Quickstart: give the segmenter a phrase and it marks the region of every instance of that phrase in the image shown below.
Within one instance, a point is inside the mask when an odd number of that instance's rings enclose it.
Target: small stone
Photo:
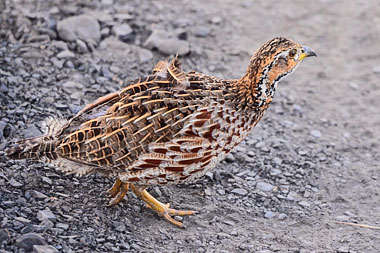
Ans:
[[[248,194],[248,191],[242,188],[236,188],[231,191],[231,192],[238,195],[244,196]]]
[[[1,244],[1,243],[7,240],[8,240],[9,236],[8,232],[2,229],[1,231],[0,229],[0,246]]]
[[[272,211],[269,211],[265,212],[264,216],[266,219],[270,219],[274,217],[275,217],[275,213],[272,212]]]
[[[225,195],[225,193],[226,193],[224,189],[218,189],[217,192],[219,195]]]
[[[231,226],[235,226],[235,222],[231,220],[223,220],[223,224],[224,223]]]
[[[115,228],[116,231],[120,232],[124,232],[126,230],[126,226],[123,224],[120,225]]]
[[[358,90],[359,89],[359,85],[353,82],[350,82],[349,85],[349,87],[353,89],[354,90]]]
[[[273,162],[277,165],[281,165],[282,163],[282,159],[278,157],[274,157],[273,160]]]
[[[376,74],[380,74],[380,66],[376,66],[372,68],[373,73]]]
[[[52,246],[48,245],[34,245],[33,247],[33,251],[36,253],[53,253],[58,252],[58,250]]]
[[[58,228],[62,228],[60,229],[67,230],[69,227],[69,225],[64,223],[57,223],[56,226]]]
[[[222,20],[222,18],[217,16],[216,16],[211,19],[211,23],[216,24],[220,24]]]
[[[339,247],[341,248],[337,249],[337,253],[349,253],[350,251],[348,247],[342,246],[344,247]]]
[[[77,48],[78,52],[81,53],[88,53],[89,51],[89,50],[85,42],[79,39],[76,40]]]
[[[265,192],[269,192],[273,190],[274,188],[274,186],[266,182],[259,182],[256,184],[256,188],[257,188],[262,191]]]
[[[72,52],[68,50],[65,50],[57,54],[57,57],[62,59],[63,58],[74,58],[75,56],[76,55]]]
[[[311,129],[310,133],[313,137],[318,138],[319,138],[323,135],[322,134],[319,130],[314,130],[316,129],[312,130]]]
[[[156,49],[162,53],[166,55],[174,55],[178,54],[180,56],[187,55],[190,51],[190,47],[188,42],[174,37],[169,37],[166,32],[158,30],[156,30],[150,35],[144,44],[144,46],[150,49]]]
[[[57,30],[60,38],[66,41],[75,41],[76,39],[80,39],[86,41],[87,39],[91,39],[95,41],[99,41],[101,37],[100,30],[100,25],[96,19],[89,15],[81,15],[77,16],[73,16],[65,19],[57,23]]]
[[[300,201],[299,204],[300,205],[307,208],[310,207],[310,203],[306,201]]]
[[[34,198],[38,200],[42,200],[48,198],[48,196],[38,191],[34,190],[33,193]]]
[[[347,221],[351,218],[349,216],[345,215],[339,215],[341,216],[337,216],[334,218],[338,221]]]
[[[32,221],[23,217],[15,217],[14,219],[22,223],[29,223]]]
[[[210,33],[210,28],[203,26],[199,26],[193,29],[193,34],[198,37],[207,37]]]
[[[227,154],[227,155],[225,159],[227,162],[232,163],[230,162],[235,162],[236,160],[236,159],[232,153],[231,153]]]
[[[31,251],[32,250],[34,245],[46,245],[46,243],[45,239],[38,234],[34,233],[29,233],[22,235],[16,239],[16,244],[17,246],[29,251]]]
[[[68,93],[72,93],[72,92],[84,89],[84,85],[78,82],[72,81],[68,81],[62,84],[62,88]]]
[[[126,41],[131,38],[132,32],[133,34],[133,29],[127,24],[121,24],[113,27],[112,30],[116,37],[117,37],[122,41]]]
[[[38,211],[37,215],[37,219],[41,221],[48,219],[48,220],[52,220],[52,221],[56,220],[56,216],[53,214],[49,208],[46,208],[48,209]]]
[[[13,178],[11,178],[9,182],[12,187],[14,187],[18,188],[23,186],[23,184],[17,181]]]
[[[148,62],[153,59],[153,53],[149,50],[142,48],[141,47],[138,51],[139,62],[142,63]]]
[[[50,186],[52,184],[52,180],[50,178],[46,177],[42,177],[42,182],[45,183],[49,184]]]
[[[287,217],[288,216],[284,213],[280,213],[278,216],[278,219],[281,220],[285,220]]]

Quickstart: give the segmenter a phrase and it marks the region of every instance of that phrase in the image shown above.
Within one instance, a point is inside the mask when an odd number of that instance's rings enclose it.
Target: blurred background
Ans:
[[[266,41],[276,36],[285,36],[310,47],[318,54],[318,58],[305,60],[294,74],[280,83],[273,103],[263,119],[248,138],[214,170],[195,183],[179,186],[151,188],[153,195],[177,208],[198,210],[201,214],[183,219],[188,229],[181,230],[160,219],[131,194],[118,207],[106,208],[107,198],[98,195],[111,186],[112,180],[96,175],[79,179],[59,173],[50,165],[8,161],[0,151],[0,251],[11,252],[147,252],[380,252],[380,146],[380,2],[372,0],[362,1],[325,0],[311,1],[237,0],[129,1],[33,1],[1,0],[0,9],[0,150],[5,148],[12,139],[41,134],[44,118],[53,115],[70,117],[96,98],[119,89],[132,80],[150,73],[157,61],[165,59],[178,53],[186,71],[194,70],[229,79],[242,76],[254,51]],[[347,223],[371,225],[364,228]]]

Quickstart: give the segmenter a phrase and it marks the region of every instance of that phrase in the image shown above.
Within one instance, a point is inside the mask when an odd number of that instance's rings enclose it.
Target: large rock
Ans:
[[[78,39],[85,40],[85,41],[89,39],[96,41],[99,41],[101,37],[100,26],[97,20],[93,17],[89,15],[83,15],[75,16],[67,18],[57,23],[57,28],[59,37],[66,41],[74,41]]]
[[[33,233],[28,233],[23,235],[22,235],[16,240],[16,244],[17,246],[29,251],[31,251],[32,250],[34,245],[46,245],[46,242],[43,237],[42,238],[39,234]]]
[[[144,45],[146,47],[150,49],[156,49],[160,52],[166,55],[174,55],[178,54],[180,56],[187,55],[190,51],[190,47],[188,42],[184,40],[181,40],[164,32],[165,31],[156,30],[149,36]]]

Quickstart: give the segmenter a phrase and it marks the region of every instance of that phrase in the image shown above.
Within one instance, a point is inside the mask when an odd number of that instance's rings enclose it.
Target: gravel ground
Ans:
[[[199,215],[183,218],[188,229],[179,229],[161,219],[132,194],[117,207],[105,207],[108,199],[100,193],[112,185],[112,180],[96,175],[78,178],[57,173],[52,166],[24,161],[9,161],[0,153],[0,252],[162,252],[380,252],[380,223],[380,99],[380,4],[376,0],[364,1],[322,0],[316,1],[235,0],[151,1],[43,1],[1,0],[0,5],[0,150],[4,149],[12,139],[38,135],[43,128],[41,121],[49,115],[72,116],[86,104],[98,97],[119,89],[123,83],[149,73],[157,61],[176,53],[180,54],[186,70],[195,70],[226,78],[236,78],[242,75],[253,51],[273,36],[285,35],[313,48],[320,57],[306,60],[293,75],[279,85],[275,100],[264,118],[245,141],[209,174],[194,183],[177,186],[151,188],[151,193],[162,201],[171,203],[173,207],[198,210]],[[375,227],[366,228],[344,224],[338,222],[370,225]]]

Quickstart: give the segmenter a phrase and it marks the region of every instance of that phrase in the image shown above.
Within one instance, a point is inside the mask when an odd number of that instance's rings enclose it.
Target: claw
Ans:
[[[131,188],[134,193],[144,201],[146,202],[148,207],[156,212],[157,214],[176,226],[183,228],[185,228],[184,224],[172,218],[172,216],[182,216],[193,215],[199,212],[195,211],[189,210],[181,210],[171,209],[170,207],[170,203],[166,204],[161,203],[152,196],[143,188],[141,188],[132,184],[131,183]]]
[[[118,178],[112,187],[112,188],[107,191],[107,192],[111,198],[112,197],[111,201],[109,202],[108,206],[113,206],[118,204],[123,200],[129,189],[129,183],[124,183],[119,179]]]

